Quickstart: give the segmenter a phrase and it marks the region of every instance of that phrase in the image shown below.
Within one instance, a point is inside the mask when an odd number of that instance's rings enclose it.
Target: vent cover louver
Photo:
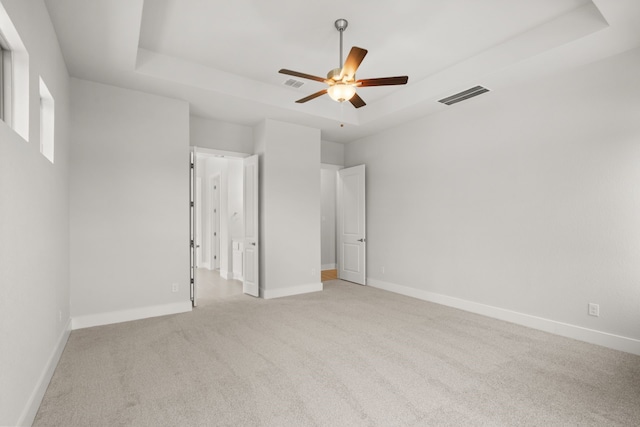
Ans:
[[[481,86],[477,86],[470,89],[464,91],[442,99],[437,102],[439,102],[447,105],[451,105],[465,100],[479,95],[485,93],[490,90]]]
[[[289,79],[282,83],[286,86],[292,87],[297,89],[304,85],[304,82],[293,79]]]

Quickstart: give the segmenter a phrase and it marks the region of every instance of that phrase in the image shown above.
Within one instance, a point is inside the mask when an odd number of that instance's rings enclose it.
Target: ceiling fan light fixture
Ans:
[[[332,99],[338,102],[342,102],[350,100],[354,96],[356,92],[356,87],[350,84],[338,82],[328,88],[327,92]]]

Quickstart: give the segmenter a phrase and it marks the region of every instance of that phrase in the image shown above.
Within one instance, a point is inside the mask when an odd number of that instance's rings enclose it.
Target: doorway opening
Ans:
[[[363,285],[366,285],[366,217],[365,194],[365,166],[361,165],[344,169],[339,166],[321,164],[321,259],[322,270],[321,277],[322,282],[338,279],[345,280]]]
[[[343,168],[341,166],[326,164],[321,164],[321,281],[325,282],[338,279],[337,262],[336,224],[337,218],[337,183],[338,171]]]
[[[195,192],[193,213],[196,226],[194,232],[195,250],[194,293],[200,303],[207,304],[211,298],[217,299],[243,293],[242,253],[239,257],[234,249],[244,246],[244,167],[246,154],[224,152],[194,147],[193,152]]]

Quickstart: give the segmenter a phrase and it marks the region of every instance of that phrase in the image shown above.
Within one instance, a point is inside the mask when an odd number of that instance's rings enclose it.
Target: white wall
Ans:
[[[640,262],[640,84],[640,49],[539,81],[490,93],[451,107],[447,111],[347,145],[346,165],[367,164],[368,275],[374,285],[478,309],[488,306],[510,310],[513,318],[540,323],[541,327],[599,342],[612,341],[612,346],[640,353]],[[600,303],[601,317],[587,316],[587,303]],[[627,340],[588,331],[595,330],[633,339]],[[567,328],[563,323],[587,329]],[[486,309],[492,315],[500,310]]]
[[[259,246],[261,259],[260,276],[261,294],[266,298],[276,297],[319,290],[323,289],[320,279],[320,130],[271,120],[267,120],[255,129],[256,142],[255,152],[260,155],[260,215],[261,225]]]
[[[212,119],[206,119],[194,116],[190,117],[190,145],[205,148],[221,150],[249,154],[253,152],[253,129],[250,127]]]
[[[188,178],[189,148],[189,107],[185,102],[72,78],[71,93],[72,124],[71,167],[71,305],[75,328],[189,310],[189,207],[189,182]],[[179,292],[172,293],[172,283],[179,283]]]
[[[321,163],[325,164],[329,164],[343,166],[344,164],[344,158],[345,148],[344,144],[342,144],[324,140],[321,140]]]
[[[0,425],[30,425],[35,415],[68,336],[70,315],[69,300],[69,223],[68,215],[69,91],[68,74],[46,9],[42,1],[2,0],[2,5],[19,34],[30,56],[29,83],[29,142],[25,140],[0,120]],[[55,163],[51,164],[39,151],[39,75],[43,78],[55,101]]]

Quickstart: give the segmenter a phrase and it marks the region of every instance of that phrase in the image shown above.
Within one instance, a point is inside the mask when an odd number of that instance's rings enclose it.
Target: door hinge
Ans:
[[[194,245],[194,241],[192,238],[190,241],[190,245],[193,249]]]
[[[190,207],[194,207],[194,203],[192,200],[190,203]]]
[[[217,232],[214,232],[214,236],[217,236]]]
[[[194,285],[192,284],[194,284],[194,280],[192,277],[190,280],[190,284]]]
[[[194,163],[190,163],[190,168],[193,169],[194,169]]]
[[[214,256],[214,260],[217,260],[217,256]]]

